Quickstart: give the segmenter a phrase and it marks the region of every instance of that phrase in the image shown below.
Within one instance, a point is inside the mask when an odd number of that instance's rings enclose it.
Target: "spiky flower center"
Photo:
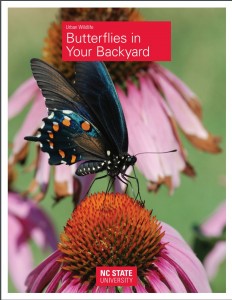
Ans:
[[[164,246],[161,242],[164,232],[161,232],[161,228],[160,224],[155,217],[135,200],[124,194],[113,194],[98,193],[87,198],[77,207],[68,221],[63,234],[61,236],[61,241],[59,245],[59,250],[64,254],[61,260],[63,269],[71,272],[73,277],[77,277],[93,285],[95,282],[95,276],[96,266],[137,266],[138,276],[143,276],[151,268],[156,257]]]

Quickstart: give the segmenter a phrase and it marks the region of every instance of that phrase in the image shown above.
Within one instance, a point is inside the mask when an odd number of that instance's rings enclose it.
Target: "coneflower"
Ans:
[[[101,292],[108,293],[120,292],[125,293],[162,293],[173,292],[188,293],[211,292],[205,272],[200,262],[190,248],[178,233],[170,226],[161,222],[137,201],[124,194],[112,194],[98,193],[88,197],[77,206],[65,227],[56,251],[41,263],[28,277],[26,281],[27,292],[66,293],[97,293]],[[96,266],[137,266],[137,286],[100,287],[96,285]]]

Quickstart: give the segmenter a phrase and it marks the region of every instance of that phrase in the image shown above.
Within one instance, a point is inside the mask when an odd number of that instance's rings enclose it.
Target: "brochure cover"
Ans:
[[[226,217],[225,168],[226,30],[226,7],[177,7],[157,8],[154,2],[133,6],[133,2],[126,2],[127,6],[115,4],[105,8],[106,3],[74,2],[70,5],[51,3],[34,7],[30,1],[28,6],[7,3],[3,10],[8,17],[8,188],[8,217],[5,224],[9,229],[3,234],[8,240],[7,255],[3,265],[8,271],[8,282],[3,282],[6,297],[19,296],[29,299],[38,292],[40,299],[56,298],[50,293],[69,293],[67,297],[96,298],[95,293],[101,293],[104,299],[116,299],[114,293],[127,293],[127,297],[136,299],[137,292],[145,299],[147,294],[156,294],[157,299],[163,299],[160,293],[193,293],[209,299],[215,293],[226,293]]]

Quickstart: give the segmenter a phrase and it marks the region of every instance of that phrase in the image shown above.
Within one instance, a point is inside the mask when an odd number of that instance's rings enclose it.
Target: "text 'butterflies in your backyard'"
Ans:
[[[48,117],[43,119],[43,125],[39,128],[37,136],[31,136],[25,137],[26,140],[40,142],[41,150],[49,154],[49,164],[54,165],[65,164],[70,165],[83,160],[77,169],[76,174],[80,176],[106,171],[109,176],[113,178],[125,179],[125,173],[129,166],[133,166],[137,160],[136,157],[128,154],[128,134],[125,119],[119,99],[113,83],[107,70],[103,62],[77,62],[75,65],[75,79],[74,83],[69,82],[63,75],[54,68],[41,60],[37,59],[31,59],[31,66],[33,75],[45,99],[45,103],[48,110]]]

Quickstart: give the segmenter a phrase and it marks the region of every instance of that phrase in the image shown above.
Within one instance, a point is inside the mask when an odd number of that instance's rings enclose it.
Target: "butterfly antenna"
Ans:
[[[143,154],[162,154],[174,152],[177,152],[177,149],[173,149],[173,150],[161,152],[144,152],[138,153],[134,156],[137,156]]]

